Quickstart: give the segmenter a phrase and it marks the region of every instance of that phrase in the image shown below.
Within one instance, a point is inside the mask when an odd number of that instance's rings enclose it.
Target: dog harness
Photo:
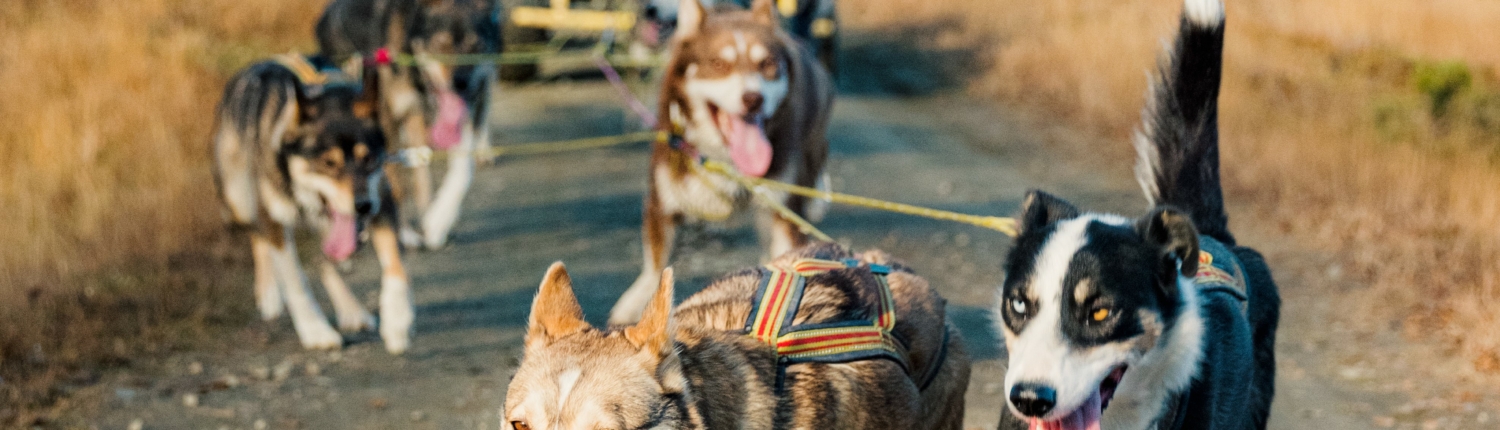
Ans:
[[[1221,292],[1231,295],[1241,303],[1241,312],[1246,312],[1248,305],[1248,297],[1244,280],[1244,270],[1241,264],[1226,245],[1208,236],[1200,236],[1200,250],[1198,258],[1198,270],[1195,276],[1194,281],[1199,291],[1204,293],[1215,292]]]
[[[888,266],[862,263],[853,259],[838,261],[818,259],[800,259],[791,263],[790,267],[768,266],[761,268],[762,280],[752,301],[752,309],[745,326],[748,335],[774,348],[782,376],[786,365],[811,362],[838,363],[872,359],[890,359],[911,375],[911,370],[906,358],[906,348],[893,332],[896,322],[895,303],[886,277],[892,271]],[[809,277],[835,270],[863,267],[867,267],[875,279],[879,297],[871,320],[855,320],[827,323],[792,325]],[[924,390],[936,375],[946,355],[947,333],[945,328],[942,350],[932,363],[915,382]]]
[[[297,78],[301,92],[308,98],[315,98],[320,96],[330,88],[339,87],[351,88],[356,92],[362,91],[362,83],[358,80],[353,78],[350,73],[320,58],[310,58],[306,56],[295,54],[281,54],[273,57],[272,61],[294,74]]]

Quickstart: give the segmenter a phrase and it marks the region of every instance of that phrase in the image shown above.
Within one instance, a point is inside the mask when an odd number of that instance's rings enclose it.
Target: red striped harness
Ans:
[[[891,359],[910,372],[905,356],[905,349],[892,332],[896,322],[895,305],[886,277],[890,272],[890,267],[874,264],[866,265],[877,281],[880,299],[873,320],[856,320],[793,326],[792,322],[797,312],[808,277],[834,270],[861,267],[861,262],[851,259],[840,261],[813,259],[801,259],[793,262],[789,268],[769,266],[762,268],[763,280],[754,297],[752,310],[746,322],[746,330],[750,336],[775,347],[778,363],[785,365],[808,362],[838,363],[879,358]]]

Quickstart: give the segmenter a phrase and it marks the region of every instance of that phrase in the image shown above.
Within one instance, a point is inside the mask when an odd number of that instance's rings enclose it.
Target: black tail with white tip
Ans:
[[[1142,124],[1133,141],[1138,153],[1137,177],[1151,205],[1169,205],[1188,212],[1200,232],[1232,246],[1235,242],[1229,230],[1220,183],[1217,114],[1217,101],[1221,81],[1224,26],[1224,8],[1221,0],[1185,0],[1177,41],[1160,66],[1159,77],[1152,82],[1146,105],[1142,114]]]

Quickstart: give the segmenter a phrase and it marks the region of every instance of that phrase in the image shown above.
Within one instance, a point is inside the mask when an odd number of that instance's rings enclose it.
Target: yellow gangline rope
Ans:
[[[532,155],[578,151],[649,141],[657,137],[658,131],[643,131],[619,135],[588,138],[491,147],[487,150],[476,150],[471,153],[479,158],[494,158],[504,155]],[[425,166],[435,159],[447,158],[454,151],[434,151],[426,147],[403,149],[394,161],[409,167]]]
[[[921,217],[963,223],[998,231],[1014,238],[1018,233],[1016,220],[1012,218],[972,215],[917,206],[840,193],[829,192],[767,179],[744,176],[732,167],[718,161],[708,160],[703,163],[704,169],[739,182],[748,190],[766,189],[780,191],[805,197],[828,200],[835,203],[868,208]],[[762,199],[785,217],[790,210],[768,198]],[[807,222],[797,217],[803,223]]]
[[[722,175],[735,181],[742,187],[753,195],[759,202],[773,210],[785,220],[795,225],[802,233],[813,237],[821,241],[834,242],[832,238],[780,202],[765,193],[767,188],[759,187],[748,177],[739,174],[721,163],[711,161],[707,161],[701,165],[694,163],[692,165],[699,175],[706,173],[702,169]]]

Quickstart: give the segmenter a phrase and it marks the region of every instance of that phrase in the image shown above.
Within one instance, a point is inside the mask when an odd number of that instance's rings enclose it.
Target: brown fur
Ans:
[[[923,280],[878,250],[857,254],[831,244],[815,244],[778,258],[773,264],[809,257],[830,259],[853,258],[894,267],[888,280],[897,305],[896,334],[908,344],[906,359],[917,374],[934,364],[943,348],[943,331],[948,330],[946,353],[936,377],[925,390],[919,390],[917,379],[893,361],[876,359],[834,364],[804,363],[786,366],[784,391],[776,391],[778,370],[773,349],[742,332],[760,276],[758,271],[748,270],[726,275],[672,310],[672,272],[667,270],[639,325],[608,331],[590,328],[563,330],[583,323],[569,285],[556,281],[561,265],[553,265],[533,306],[524,359],[511,384],[502,416],[517,429],[661,428],[684,429],[961,429],[970,364],[957,331],[945,322],[944,300]],[[874,277],[864,268],[838,270],[810,277],[794,324],[866,319],[877,296]]]
[[[769,79],[785,74],[789,83],[786,97],[765,122],[764,130],[772,148],[772,160],[765,177],[785,180],[807,187],[814,187],[823,171],[828,149],[826,135],[833,102],[833,81],[811,53],[776,24],[779,20],[770,0],[757,0],[751,10],[720,10],[707,14],[696,1],[684,2],[684,7],[694,7],[696,13],[683,13],[685,19],[673,44],[662,87],[659,107],[660,129],[675,133],[672,106],[677,106],[679,116],[692,117],[693,113],[684,88],[689,68],[695,66],[702,78],[724,77],[732,73],[759,73]],[[642,232],[645,259],[641,276],[611,315],[611,324],[632,323],[640,310],[634,308],[670,260],[677,226],[686,219],[718,219],[744,211],[748,198],[743,192],[722,193],[716,197],[696,196],[661,187],[660,181],[682,188],[691,184],[726,184],[727,178],[699,177],[693,171],[694,158],[670,146],[669,142],[658,142],[652,145],[647,196],[645,200]],[[762,241],[772,256],[788,249],[774,249],[779,241],[793,248],[805,244],[807,239],[793,224],[762,208],[759,228]],[[719,49],[735,44],[733,32],[768,49],[770,61],[752,64],[745,57],[732,64],[719,58]],[[785,196],[781,202],[804,219],[809,215],[809,200],[800,196]],[[674,209],[663,202],[668,200],[680,202]],[[728,207],[728,214],[720,213],[720,207]],[[701,210],[706,205],[714,210]]]

